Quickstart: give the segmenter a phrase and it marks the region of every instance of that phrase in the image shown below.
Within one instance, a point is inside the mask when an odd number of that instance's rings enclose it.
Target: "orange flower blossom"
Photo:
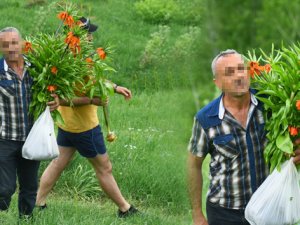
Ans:
[[[51,66],[51,73],[56,75],[58,71],[57,67],[53,66],[52,68]]]
[[[252,62],[249,62],[249,72],[252,78],[254,78],[255,73],[256,75],[260,75],[262,70],[263,72],[264,70],[264,66],[261,66],[257,63],[259,62],[250,61]]]
[[[298,128],[297,127],[289,126],[289,128],[288,129],[291,136],[295,136],[298,135]]]
[[[300,110],[300,100],[297,100],[296,102],[296,106],[297,110]]]
[[[96,53],[97,51],[97,53],[100,58],[100,59],[104,60],[106,57],[106,53],[103,48],[97,48]]]
[[[87,61],[85,62],[92,64],[90,63],[94,63],[93,62],[92,58],[88,57],[88,59],[87,57],[85,61]]]
[[[57,88],[57,86],[55,85],[49,85],[47,88],[48,91],[51,92],[55,91]]]
[[[267,72],[265,73],[269,73],[271,69],[271,68],[270,64],[266,64],[264,67],[264,70]]]
[[[24,52],[27,53],[30,51],[32,51],[32,44],[30,42],[26,41],[24,45]]]
[[[81,49],[80,46],[80,41],[79,37],[76,36],[72,33],[74,32],[70,32],[67,34],[67,38],[65,39],[65,43],[67,43],[70,47],[74,54],[76,51],[76,49],[79,53]]]
[[[59,13],[57,16],[58,18],[64,21],[64,24],[69,26],[69,27],[73,26],[74,22],[74,20],[72,16],[67,13],[69,12],[64,12],[66,11]]]

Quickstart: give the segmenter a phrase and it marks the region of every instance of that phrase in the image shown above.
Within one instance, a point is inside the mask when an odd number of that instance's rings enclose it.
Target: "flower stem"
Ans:
[[[109,120],[108,107],[107,106],[103,106],[103,110],[105,122],[107,129],[108,133],[110,133]]]
[[[60,24],[55,33],[55,37],[57,37],[59,31],[63,24],[65,20],[66,19],[62,20]]]

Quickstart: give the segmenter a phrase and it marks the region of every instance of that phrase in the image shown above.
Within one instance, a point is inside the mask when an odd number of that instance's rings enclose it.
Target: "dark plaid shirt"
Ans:
[[[23,78],[21,79],[8,66],[3,57],[0,61],[0,138],[10,140],[25,141],[26,137],[30,130],[33,124],[33,118],[29,114],[29,105],[31,98],[31,91],[32,79],[28,73],[27,68],[30,64],[26,62],[24,67]]]
[[[245,130],[239,123],[223,106],[222,96],[215,100],[198,112],[195,118],[194,123],[192,136],[189,145],[189,151],[199,157],[205,157],[208,153],[211,155],[210,170],[210,184],[207,197],[210,202],[218,204],[223,207],[233,209],[244,209],[252,194],[265,179],[268,174],[268,169],[264,162],[263,154],[263,150],[266,144],[266,140],[264,128],[264,122],[261,103],[251,94],[251,104],[248,115],[247,126]]]

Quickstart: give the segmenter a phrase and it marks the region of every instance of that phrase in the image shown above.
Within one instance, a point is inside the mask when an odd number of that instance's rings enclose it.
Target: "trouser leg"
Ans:
[[[13,142],[0,139],[0,210],[7,210],[9,207],[11,201],[11,197],[14,193],[16,188],[16,177],[17,159],[15,155],[15,154],[17,147]]]
[[[24,159],[24,158],[20,157],[18,161],[17,171],[20,190],[19,189],[18,207],[20,216],[21,215],[31,215],[35,206],[37,192],[38,186],[38,171],[40,162],[38,161]]]
[[[219,206],[219,205],[211,203],[207,201],[206,207],[208,223],[210,225],[250,225],[246,220],[244,217],[244,210],[237,210],[224,208]]]

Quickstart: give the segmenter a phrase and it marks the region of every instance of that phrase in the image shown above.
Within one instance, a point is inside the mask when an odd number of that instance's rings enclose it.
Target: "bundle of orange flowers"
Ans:
[[[33,85],[32,89],[33,99],[30,106],[30,111],[34,116],[35,120],[45,109],[46,103],[52,99],[51,94],[55,92],[61,99],[70,100],[75,97],[79,92],[90,97],[97,96],[105,98],[110,94],[114,93],[112,84],[106,81],[104,71],[115,71],[103,61],[106,57],[107,51],[102,48],[94,49],[91,42],[88,39],[88,34],[86,30],[82,29],[82,24],[79,19],[80,17],[74,4],[68,4],[62,7],[63,11],[60,11],[57,16],[61,21],[55,33],[56,34],[40,34],[28,38],[24,45],[24,53],[32,65],[29,69],[33,80]],[[62,117],[58,111],[55,111],[51,113],[55,122],[63,123]]]
[[[268,56],[265,52],[261,51],[261,56],[257,57],[255,52],[249,53],[249,72],[252,78],[252,84],[254,88],[258,90],[257,97],[264,103],[265,113],[265,127],[267,131],[267,135],[268,143],[265,149],[264,154],[266,162],[271,164],[271,171],[276,167],[280,167],[281,163],[289,159],[293,154],[294,149],[293,142],[296,138],[299,138],[300,120],[300,60],[299,62],[300,48],[298,45],[293,45],[288,48],[284,47],[275,51],[273,46],[271,52]]]

